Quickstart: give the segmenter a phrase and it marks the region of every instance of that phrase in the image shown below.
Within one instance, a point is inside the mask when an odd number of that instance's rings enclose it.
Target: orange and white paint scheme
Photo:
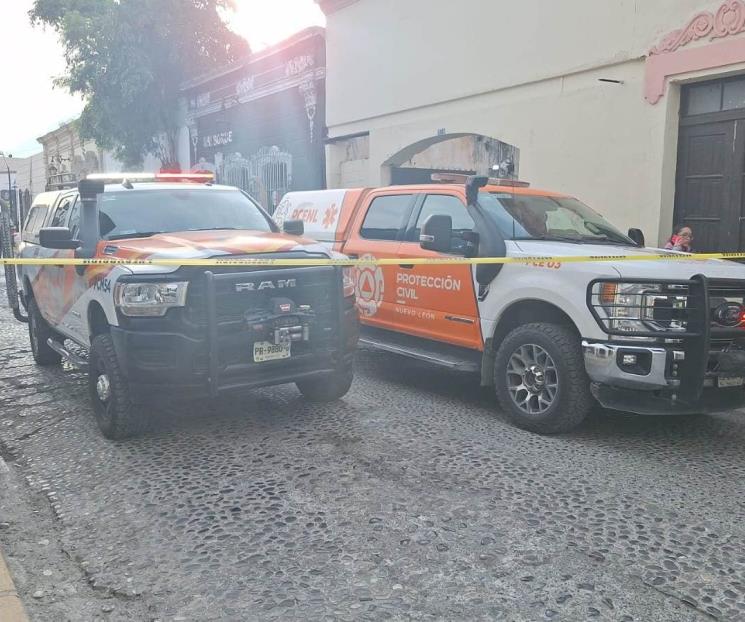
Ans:
[[[403,265],[397,266],[363,266],[357,269],[356,292],[361,321],[365,325],[397,332],[428,340],[479,351],[484,350],[486,340],[492,333],[501,311],[520,289],[514,280],[501,278],[480,294],[474,267],[466,265]],[[420,229],[427,216],[441,212],[452,216],[454,229],[472,229],[473,222],[467,211],[465,186],[456,184],[425,185],[288,193],[273,216],[280,222],[286,219],[302,219],[307,235],[348,256],[363,259],[392,258],[441,258],[449,255],[421,248],[419,237]],[[558,193],[515,187],[486,186],[483,191],[528,196],[563,196]],[[531,277],[538,273],[520,265],[507,265],[502,272]],[[508,255],[522,255],[523,251],[517,242],[507,241]],[[551,262],[544,272],[551,274],[562,268],[559,262]],[[583,305],[583,293],[574,304]],[[617,275],[611,267],[607,272]]]
[[[607,337],[589,312],[586,301],[588,283],[594,279],[628,276],[651,278],[659,275],[659,266],[652,262],[562,264],[560,256],[584,256],[657,252],[628,245],[611,247],[586,240],[513,235],[513,231],[504,232],[507,257],[548,257],[523,264],[506,264],[487,286],[477,284],[475,267],[466,265],[432,265],[364,266],[357,269],[356,294],[362,325],[482,352],[506,312],[519,303],[532,300],[550,304],[571,318],[584,338],[601,340]],[[422,249],[419,237],[421,227],[430,215],[447,213],[452,219],[454,233],[479,229],[474,224],[473,211],[467,204],[466,189],[463,183],[434,183],[421,185],[289,193],[278,207],[275,219],[303,219],[307,235],[346,255],[364,259],[445,257],[463,255],[457,248],[451,254]],[[551,202],[569,201],[594,214],[574,198],[562,193],[531,188],[526,185],[495,185],[491,183],[481,189],[481,195],[517,204],[531,200]],[[704,267],[700,262],[677,262],[665,269],[687,279]],[[714,276],[732,275],[734,267],[714,262],[706,268]],[[553,227],[570,227],[569,223],[549,223]]]

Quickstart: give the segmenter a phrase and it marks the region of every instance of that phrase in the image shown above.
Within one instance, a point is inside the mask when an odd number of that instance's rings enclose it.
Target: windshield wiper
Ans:
[[[118,234],[104,238],[109,241],[134,238],[144,238],[151,237],[163,233],[162,231],[152,231],[150,232],[137,232],[122,234]]]
[[[541,241],[564,242],[581,244],[585,243],[582,237],[578,237],[555,235],[542,235],[540,236],[535,236],[528,238],[519,238],[519,239],[531,241]]]
[[[603,235],[604,236],[582,236],[583,240],[590,243],[623,246],[633,246],[633,244],[623,240],[615,239],[611,238],[607,236]]]
[[[207,227],[205,228],[200,228],[186,229],[185,231],[193,232],[196,231],[206,231],[229,230],[239,230],[239,228],[235,227]]]
[[[582,236],[589,239],[598,239],[600,242],[604,241],[621,245],[632,246],[636,246],[632,240],[624,238],[622,235],[618,234],[611,228],[598,223],[588,221],[585,224],[585,228],[591,231],[595,230],[595,234],[598,238],[593,238],[593,236]]]

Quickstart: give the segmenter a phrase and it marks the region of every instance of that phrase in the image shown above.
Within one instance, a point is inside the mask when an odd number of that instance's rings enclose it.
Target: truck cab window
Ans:
[[[453,234],[451,240],[451,252],[458,253],[464,251],[466,245],[463,235],[474,230],[475,224],[463,202],[457,196],[447,195],[427,195],[417,219],[415,228],[410,231],[407,237],[408,241],[418,242],[422,226],[431,215],[449,215],[452,220]]]
[[[634,243],[600,215],[574,198],[559,196],[524,195],[507,193],[480,192],[479,197],[479,205],[494,220],[506,239],[560,241],[582,243],[602,243],[628,246]]]
[[[72,237],[74,239],[78,239],[78,235],[80,227],[80,202],[79,197],[76,196],[74,199],[74,203],[72,207],[69,212],[69,218],[66,225],[71,231]]]
[[[259,207],[247,196],[237,190],[214,189],[207,192],[201,187],[186,187],[177,189],[167,189],[131,190],[107,192],[99,197],[99,224],[101,236],[107,240],[146,237],[159,233],[169,233],[189,231],[228,230],[248,230],[262,232],[273,231],[273,224]]]
[[[366,239],[395,241],[408,215],[413,195],[388,195],[375,198],[371,204],[361,228],[360,235]]]
[[[32,208],[27,219],[23,237],[24,241],[30,243],[38,243],[38,234],[43,224],[46,217],[47,209],[47,205],[37,205]]]
[[[72,206],[74,197],[70,196],[68,197],[64,197],[60,202],[55,211],[54,216],[50,225],[52,227],[63,227],[67,217],[71,206]]]

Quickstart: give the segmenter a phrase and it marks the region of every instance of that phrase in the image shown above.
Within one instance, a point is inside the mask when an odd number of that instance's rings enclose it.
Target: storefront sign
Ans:
[[[209,148],[221,146],[229,144],[233,142],[233,130],[210,135],[208,135],[203,137],[203,148]]]

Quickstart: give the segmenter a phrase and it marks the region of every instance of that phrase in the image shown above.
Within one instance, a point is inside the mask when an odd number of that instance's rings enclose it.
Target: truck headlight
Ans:
[[[601,281],[593,284],[591,294],[591,304],[603,328],[609,332],[626,333],[658,333],[684,332],[687,328],[688,313],[687,304],[688,291],[687,286],[673,284],[606,282]]]
[[[170,308],[181,307],[185,305],[188,282],[151,283],[147,282],[137,283],[116,283],[114,294],[115,304],[124,315],[135,317],[163,317]]]

